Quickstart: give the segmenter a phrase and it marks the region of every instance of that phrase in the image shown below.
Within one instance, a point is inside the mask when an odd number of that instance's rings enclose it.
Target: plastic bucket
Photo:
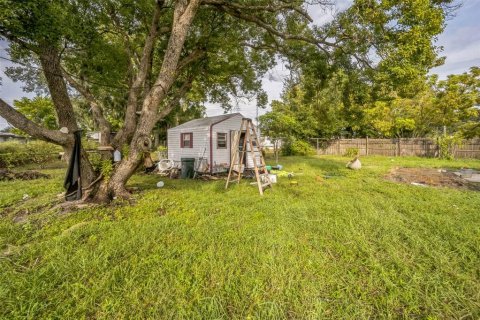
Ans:
[[[184,179],[189,179],[193,178],[194,174],[194,170],[195,158],[181,158],[181,178]]]
[[[273,183],[277,183],[277,175],[275,174],[269,174],[268,176],[272,184]]]

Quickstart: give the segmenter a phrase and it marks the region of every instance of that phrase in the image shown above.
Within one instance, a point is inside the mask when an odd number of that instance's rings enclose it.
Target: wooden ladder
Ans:
[[[240,129],[234,141],[232,150],[234,151],[231,161],[228,175],[225,187],[227,189],[232,179],[233,170],[238,172],[237,183],[239,183],[241,179],[242,173],[243,160],[245,156],[248,164],[248,154],[251,155],[253,162],[255,175],[260,195],[263,195],[264,189],[268,187],[273,187],[267,171],[266,164],[262,152],[261,146],[257,132],[250,118],[243,118],[241,124]],[[240,143],[242,132],[245,132],[242,148],[240,150]],[[259,165],[257,161],[257,153],[260,161]],[[234,170],[235,166],[237,166],[237,170]]]

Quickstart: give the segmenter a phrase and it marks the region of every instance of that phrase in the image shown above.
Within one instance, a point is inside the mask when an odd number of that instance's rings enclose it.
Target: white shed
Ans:
[[[197,160],[201,158],[205,159],[208,164],[209,171],[213,172],[216,168],[221,167],[228,168],[233,154],[231,149],[236,135],[240,129],[242,119],[245,118],[239,113],[235,113],[203,118],[190,121],[168,130],[167,135],[168,159],[175,161],[181,161],[181,158],[194,158]],[[247,167],[252,167],[253,163],[252,159],[247,159]]]

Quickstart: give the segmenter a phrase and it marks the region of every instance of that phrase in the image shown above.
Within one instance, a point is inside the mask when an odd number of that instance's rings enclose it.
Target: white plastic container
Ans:
[[[273,183],[277,183],[277,175],[275,174],[269,174],[268,176],[272,184]]]

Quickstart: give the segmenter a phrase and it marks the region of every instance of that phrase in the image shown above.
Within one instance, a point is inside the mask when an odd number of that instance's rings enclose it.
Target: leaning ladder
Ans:
[[[248,162],[248,155],[250,152],[253,162],[255,175],[260,195],[263,195],[264,189],[268,187],[272,187],[272,184],[268,174],[265,161],[262,153],[261,147],[256,130],[250,118],[243,118],[241,124],[240,129],[234,141],[232,150],[234,151],[231,161],[229,172],[225,187],[226,190],[228,188],[229,184],[232,180],[232,175],[233,171],[238,171],[237,183],[241,182],[243,161],[245,154]],[[245,132],[242,148],[240,149],[241,132]],[[257,158],[256,152],[258,153],[260,162],[258,165]],[[233,169],[237,166],[237,170]]]

